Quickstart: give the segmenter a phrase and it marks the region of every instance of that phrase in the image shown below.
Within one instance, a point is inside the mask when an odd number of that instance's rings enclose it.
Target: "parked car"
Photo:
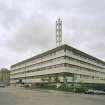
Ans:
[[[0,87],[3,87],[4,89],[5,85],[6,84],[1,83],[0,82]]]
[[[90,89],[86,91],[85,90],[85,94],[94,94],[101,95],[105,95],[105,92],[100,90],[94,90]]]
[[[105,95],[105,92],[100,90],[96,90],[95,89],[94,94]]]
[[[85,94],[94,94],[94,90],[90,89],[89,88],[86,92],[85,90]]]
[[[31,86],[29,84],[25,84],[24,86],[25,88],[29,88]]]

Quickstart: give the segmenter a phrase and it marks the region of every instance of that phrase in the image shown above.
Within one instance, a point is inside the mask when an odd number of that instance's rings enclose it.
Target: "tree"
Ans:
[[[56,76],[54,78],[54,82],[56,82],[56,83],[60,82],[59,78]]]
[[[51,83],[52,79],[51,76],[48,76],[48,83]]]
[[[68,73],[64,73],[62,74],[63,78],[63,82],[66,83],[67,83],[67,76],[70,74]]]
[[[18,79],[20,80],[16,83],[21,84],[23,83],[22,80],[23,79]]]
[[[46,80],[43,78],[41,78],[41,81],[44,83]]]

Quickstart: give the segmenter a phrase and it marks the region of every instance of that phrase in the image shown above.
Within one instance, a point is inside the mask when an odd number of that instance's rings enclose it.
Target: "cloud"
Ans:
[[[98,42],[94,43],[91,47],[90,45],[90,49],[91,53],[92,53],[97,57],[101,59],[105,60],[105,42],[99,41],[101,42],[96,43]]]
[[[22,25],[17,31],[13,37],[6,42],[8,43],[6,43],[8,47],[9,48],[17,52],[20,51],[18,52],[22,51],[24,52],[31,49],[35,48],[37,45],[37,48],[41,48],[42,49],[46,47],[49,47],[53,41],[52,38],[53,40],[53,35],[52,37],[53,31],[51,29],[50,23],[48,19],[45,17],[38,14],[34,15],[33,15],[27,20]]]

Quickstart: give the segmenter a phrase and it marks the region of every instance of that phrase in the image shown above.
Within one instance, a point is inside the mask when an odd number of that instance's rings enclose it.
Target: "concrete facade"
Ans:
[[[20,80],[25,83],[33,83],[50,82],[57,82],[57,81],[61,83],[64,82],[69,82],[86,83],[90,83],[105,84],[105,62],[99,59],[89,55],[74,48],[67,45],[63,45],[58,47],[33,57],[20,62],[15,64],[11,66],[11,71],[10,75],[11,83],[16,83],[20,81]]]

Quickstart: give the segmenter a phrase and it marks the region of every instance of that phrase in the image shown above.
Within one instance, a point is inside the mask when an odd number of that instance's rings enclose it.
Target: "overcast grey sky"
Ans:
[[[69,44],[71,46],[83,51],[96,57],[105,60],[105,0],[0,0],[0,68],[3,67],[8,67],[13,64],[24,59],[25,59],[42,52],[55,47],[55,22],[60,16],[63,22],[63,43]]]

